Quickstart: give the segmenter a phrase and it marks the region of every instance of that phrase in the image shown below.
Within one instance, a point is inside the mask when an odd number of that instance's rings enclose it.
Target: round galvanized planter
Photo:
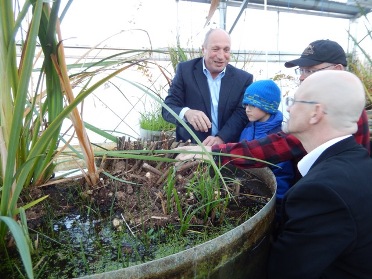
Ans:
[[[236,279],[243,278],[262,279],[266,278],[266,265],[269,248],[270,237],[275,211],[275,199],[276,185],[275,178],[271,171],[267,168],[261,168],[248,170],[265,183],[272,194],[270,201],[257,213],[244,223],[220,236],[197,246],[175,254],[159,259],[138,265],[109,272],[82,277],[83,278],[97,279],[108,278],[144,279],[189,278],[206,278],[221,279],[232,278]]]

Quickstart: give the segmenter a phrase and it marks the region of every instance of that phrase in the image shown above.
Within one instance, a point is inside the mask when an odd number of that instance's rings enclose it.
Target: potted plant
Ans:
[[[159,140],[163,137],[161,136],[167,137],[171,137],[173,134],[176,126],[172,123],[168,122],[162,117],[161,110],[161,105],[155,105],[152,110],[141,113],[139,124],[140,124],[140,135],[141,139],[146,140],[150,140],[154,141]]]

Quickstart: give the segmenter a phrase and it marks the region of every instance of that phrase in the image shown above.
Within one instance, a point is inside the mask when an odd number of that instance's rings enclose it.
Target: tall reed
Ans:
[[[6,234],[9,230],[15,240],[24,265],[27,277],[33,278],[33,273],[30,253],[32,249],[26,230],[20,227],[27,228],[27,218],[20,218],[18,214],[43,199],[31,202],[22,208],[17,208],[18,199],[24,187],[42,184],[50,179],[55,168],[54,161],[57,151],[62,123],[66,118],[70,118],[73,123],[87,167],[87,182],[93,186],[98,180],[98,176],[94,161],[94,154],[82,120],[76,106],[96,89],[112,78],[131,66],[136,65],[139,60],[131,61],[107,61],[112,57],[104,59],[93,68],[91,64],[84,68],[80,74],[75,76],[82,82],[84,75],[86,82],[83,91],[75,97],[72,92],[73,86],[72,80],[68,73],[68,68],[64,53],[63,40],[59,24],[58,13],[60,9],[61,0],[51,2],[40,0],[25,1],[15,0],[2,0],[0,4],[0,140],[0,181],[1,189],[0,212],[0,241],[3,245],[1,249],[5,248]],[[96,73],[113,65],[117,67],[108,75],[91,85],[92,78]],[[70,0],[66,5],[61,15],[65,14],[72,1]],[[91,72],[87,74],[87,67],[91,67]],[[33,81],[37,74],[36,82]],[[17,56],[20,49],[20,57]],[[42,65],[38,69],[36,65]]]

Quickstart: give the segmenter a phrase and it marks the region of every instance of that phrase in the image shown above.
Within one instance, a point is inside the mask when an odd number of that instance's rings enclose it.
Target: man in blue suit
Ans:
[[[282,224],[277,238],[273,243],[269,259],[268,279],[317,279],[321,278],[344,279],[358,278],[363,279],[372,278],[372,201],[372,160],[369,156],[367,149],[358,144],[352,134],[357,131],[357,124],[365,105],[365,96],[363,84],[354,74],[344,71],[325,70],[314,73],[303,81],[295,94],[294,98],[287,98],[289,118],[282,131],[298,137],[308,154],[297,165],[303,177],[285,194],[282,207]]]
[[[175,76],[169,89],[165,102],[179,117],[185,121],[203,144],[209,146],[216,144],[230,142],[237,142],[241,132],[247,123],[247,119],[244,108],[242,106],[242,100],[245,90],[253,81],[253,75],[235,67],[229,64],[231,47],[231,40],[229,35],[224,29],[212,29],[206,34],[202,49],[203,57],[184,62],[178,64]],[[185,141],[189,140],[195,142],[188,131],[182,126],[170,112],[163,108],[162,115],[166,121],[177,124],[176,133],[176,137],[177,141]]]

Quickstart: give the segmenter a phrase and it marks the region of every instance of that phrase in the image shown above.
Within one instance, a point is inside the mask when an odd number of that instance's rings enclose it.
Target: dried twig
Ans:
[[[171,169],[172,168],[169,168],[163,173],[162,174],[159,178],[156,183],[156,185],[160,185],[165,179],[168,175]]]
[[[147,170],[153,172],[153,173],[161,176],[163,173],[159,170],[153,167],[147,163],[144,163],[142,166],[142,168]]]
[[[135,238],[136,236],[133,232],[130,227],[127,223],[122,213],[121,216],[124,222],[131,233]]]
[[[177,169],[177,173],[182,173],[200,164],[201,162],[198,160],[194,161],[187,162],[181,166]]]
[[[139,180],[143,181],[147,181],[146,177],[134,174],[129,174],[129,177],[138,179]]]

